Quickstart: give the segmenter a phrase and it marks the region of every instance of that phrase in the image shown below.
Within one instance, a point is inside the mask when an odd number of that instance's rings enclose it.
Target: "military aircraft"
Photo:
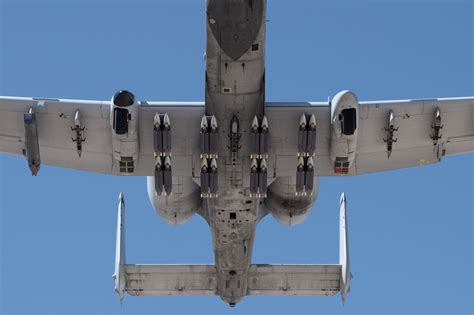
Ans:
[[[0,97],[0,151],[25,156],[32,174],[38,175],[41,163],[119,176],[147,176],[149,198],[157,213],[169,224],[183,224],[196,212],[207,221],[211,229],[215,260],[215,265],[145,265],[127,264],[125,259],[124,218],[125,203],[123,195],[119,195],[118,208],[116,259],[114,279],[117,293],[122,301],[125,292],[131,295],[218,295],[232,307],[246,295],[334,295],[340,291],[343,301],[349,292],[351,279],[347,241],[346,200],[343,194],[340,201],[340,262],[332,265],[257,265],[251,263],[253,243],[257,223],[270,212],[280,223],[291,225],[301,223],[307,216],[318,194],[318,176],[349,176],[440,162],[446,155],[474,151],[474,97],[438,99],[360,102],[352,91],[342,91],[327,102],[287,103],[270,103],[265,101],[265,44],[266,0],[208,0],[206,21],[207,39],[205,87],[205,102],[183,103],[138,101],[134,94],[125,90],[117,91],[109,101],[97,101],[12,97]]]

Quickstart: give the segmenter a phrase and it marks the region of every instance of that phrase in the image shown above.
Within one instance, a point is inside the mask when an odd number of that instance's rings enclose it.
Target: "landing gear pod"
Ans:
[[[114,94],[111,100],[110,118],[112,133],[113,159],[118,163],[118,172],[121,174],[133,174],[139,154],[138,125],[138,102],[136,102],[135,97],[131,92],[124,90],[120,90]]]
[[[331,105],[331,126],[330,149],[330,158],[333,165],[335,173],[344,175],[349,173],[349,170],[355,158],[356,151],[359,120],[359,104],[356,95],[349,91],[342,91],[333,98]]]

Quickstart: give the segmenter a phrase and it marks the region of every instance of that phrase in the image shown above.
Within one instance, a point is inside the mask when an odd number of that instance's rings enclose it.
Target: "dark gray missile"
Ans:
[[[158,196],[161,196],[163,192],[164,178],[163,173],[163,169],[161,161],[162,158],[158,156],[156,159],[155,169],[154,174],[155,186],[155,190]]]
[[[309,157],[307,161],[307,163],[305,175],[305,190],[308,194],[312,194],[314,181],[314,169],[313,158],[311,157]]]
[[[29,112],[24,114],[25,140],[25,146],[26,154],[28,165],[33,176],[36,176],[40,168],[41,163],[40,154],[40,150],[38,136],[37,124],[36,115],[31,107]]]
[[[171,195],[172,189],[172,172],[171,161],[169,156],[166,156],[164,160],[163,180],[164,189],[167,196]]]
[[[307,123],[306,114],[303,113],[300,120],[298,135],[298,154],[304,154],[305,151],[306,153],[307,133],[307,129],[306,131]]]

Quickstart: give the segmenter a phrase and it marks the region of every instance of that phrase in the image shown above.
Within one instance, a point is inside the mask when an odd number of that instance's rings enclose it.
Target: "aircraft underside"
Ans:
[[[266,0],[206,0],[206,42],[205,102],[158,102],[138,101],[130,91],[120,90],[108,101],[97,101],[12,97],[0,97],[0,151],[25,157],[32,175],[37,176],[41,163],[119,176],[146,176],[148,193],[152,206],[168,224],[183,224],[196,212],[208,222],[212,235],[215,265],[147,265],[127,264],[125,258],[124,196],[119,196],[115,271],[114,275],[115,289],[122,301],[126,291],[129,295],[218,295],[232,307],[246,295],[292,295],[325,296],[341,293],[343,302],[349,292],[352,275],[350,271],[347,240],[346,199],[342,194],[340,202],[340,259],[337,265],[256,265],[251,263],[256,226],[263,217],[269,213],[282,224],[292,225],[301,223],[308,215],[318,194],[320,176],[349,176],[441,162],[448,155],[474,151],[474,97],[435,99],[360,102],[352,91],[342,91],[326,102],[292,102],[272,103],[265,101],[265,58]]]

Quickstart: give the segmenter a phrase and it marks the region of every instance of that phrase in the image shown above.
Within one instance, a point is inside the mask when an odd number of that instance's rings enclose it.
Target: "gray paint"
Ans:
[[[216,265],[196,266],[153,266],[127,265],[125,269],[128,294],[138,295],[179,295],[218,294],[231,305],[248,295],[330,295],[342,288],[343,298],[347,294],[351,278],[348,266],[346,230],[341,230],[341,258],[339,266],[291,266],[251,265],[251,258],[256,225],[269,211],[281,223],[293,225],[303,221],[318,193],[318,176],[335,176],[329,157],[331,129],[331,103],[265,103],[265,0],[208,0],[205,102],[142,102],[132,105],[139,145],[133,176],[147,176],[150,201],[165,221],[171,224],[182,224],[196,212],[210,224]],[[356,157],[349,175],[360,174],[439,162],[445,155],[474,151],[474,97],[466,98],[360,102]],[[111,105],[112,101],[94,101],[0,97],[0,152],[22,154],[32,136],[25,133],[24,115],[34,106],[37,123],[37,138],[42,161],[46,164],[109,174],[121,175],[114,160],[114,138],[111,132]],[[153,128],[155,113],[168,113],[172,124],[172,195],[157,197],[154,180],[155,152],[153,146]],[[215,115],[219,129],[217,138],[218,198],[201,199],[199,134],[201,118],[205,115]],[[315,180],[313,194],[296,196],[296,175],[298,144],[298,123],[303,113],[315,116],[317,127],[314,161]],[[251,126],[255,116],[262,120],[264,113],[269,123],[268,144],[268,191],[266,199],[250,198],[250,155],[256,151],[251,148]],[[398,141],[389,160],[382,138],[390,111],[399,128]],[[81,121],[89,135],[80,158],[73,140],[74,112],[81,110]],[[440,142],[433,143],[433,118],[437,110],[443,118]],[[239,125],[238,137],[234,137],[238,150],[232,153],[229,147],[230,125],[236,118]],[[346,227],[345,210],[341,211],[341,226]],[[233,41],[223,35],[232,33],[240,35]],[[124,282],[118,282],[119,292],[123,292]],[[119,267],[124,260],[118,255]],[[252,44],[258,44],[258,49],[253,49]]]
[[[264,0],[210,0],[207,7],[207,21],[212,31],[214,37],[221,48],[226,54],[234,60],[238,60],[247,50],[249,50],[257,37],[262,24],[264,5]]]

